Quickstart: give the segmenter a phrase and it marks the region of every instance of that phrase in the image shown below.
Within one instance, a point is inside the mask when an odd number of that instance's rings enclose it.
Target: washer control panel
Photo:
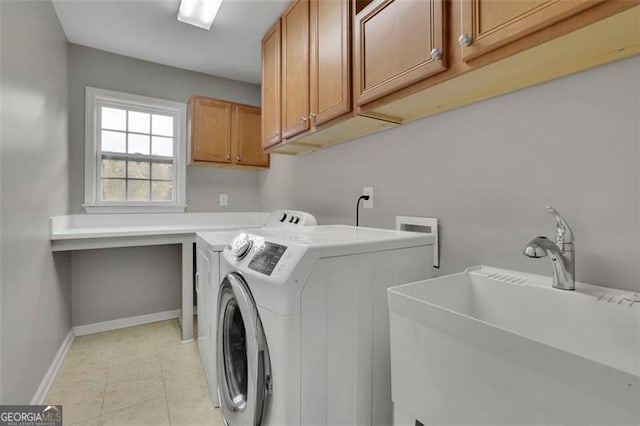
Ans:
[[[266,275],[270,276],[283,255],[286,251],[288,247],[267,241],[265,241],[264,244],[259,246],[248,265],[248,268]]]
[[[248,276],[253,276],[271,284],[280,285],[287,283],[290,277],[307,251],[307,246],[293,241],[289,238],[267,237],[250,233],[240,233],[223,251],[224,262],[230,269],[234,269]],[[276,230],[262,230],[267,233],[274,232]]]

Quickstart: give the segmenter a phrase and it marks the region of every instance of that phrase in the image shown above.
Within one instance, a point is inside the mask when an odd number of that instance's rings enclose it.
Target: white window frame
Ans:
[[[86,86],[85,91],[85,175],[84,183],[85,200],[83,207],[87,213],[136,213],[183,212],[186,208],[186,128],[187,124],[186,103],[177,102],[96,88]],[[173,201],[101,201],[99,195],[100,146],[98,110],[103,106],[131,109],[140,109],[144,112],[148,112],[174,116],[174,143],[173,150],[174,154],[173,167]]]

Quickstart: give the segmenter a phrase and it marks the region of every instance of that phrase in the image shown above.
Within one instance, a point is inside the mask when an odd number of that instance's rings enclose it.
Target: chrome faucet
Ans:
[[[556,244],[543,236],[537,237],[527,244],[523,252],[524,255],[533,258],[541,258],[546,256],[550,253],[550,258],[552,262],[553,274],[553,287],[565,290],[575,290],[575,263],[574,240],[573,232],[564,218],[558,212],[555,208],[547,205],[546,210],[553,215],[556,221]]]

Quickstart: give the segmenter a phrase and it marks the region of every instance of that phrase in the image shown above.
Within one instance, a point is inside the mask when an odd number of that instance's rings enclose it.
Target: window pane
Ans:
[[[164,163],[152,163],[152,176],[154,180],[157,179],[163,180],[162,179],[170,180],[173,178],[172,173],[172,164]]]
[[[133,154],[138,154],[149,155],[149,136],[133,134],[128,134],[128,153]]]
[[[122,131],[126,130],[126,111],[121,109],[102,107],[101,110],[101,120],[102,128],[105,129],[122,130]]]
[[[152,117],[152,133],[155,135],[159,135],[173,137],[173,116],[168,116],[158,115],[154,114]]]
[[[126,177],[125,171],[125,167],[126,163],[124,160],[120,160],[102,159],[102,172],[101,176],[104,177],[122,177],[122,178]]]
[[[125,186],[125,179],[101,179],[102,187],[102,201],[126,201]]]
[[[130,201],[150,201],[150,181],[142,181],[128,180],[127,185],[128,190],[127,199]]]
[[[116,132],[108,131],[101,131],[101,152],[111,152],[124,153],[126,152],[126,148],[125,133]]]
[[[154,136],[152,138],[152,155],[172,157],[173,155],[173,138],[158,137]]]
[[[160,181],[152,181],[152,199],[155,201],[172,201],[172,182]]]
[[[150,114],[132,111],[128,111],[128,130],[131,132],[147,133],[148,135],[150,132]]]
[[[129,160],[128,163],[128,179],[134,178],[141,179],[150,179],[150,162],[143,162],[133,161]]]

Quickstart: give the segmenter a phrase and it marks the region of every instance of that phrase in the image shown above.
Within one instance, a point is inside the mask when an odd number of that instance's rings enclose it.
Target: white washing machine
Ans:
[[[196,270],[195,285],[197,305],[197,343],[201,360],[211,394],[214,406],[219,406],[217,390],[215,345],[216,315],[216,310],[219,285],[227,273],[225,264],[221,260],[221,254],[225,246],[229,244],[238,233],[239,230],[198,233],[196,239]],[[309,213],[291,210],[276,210],[269,215],[263,226],[265,228],[294,228],[304,226],[312,226],[317,224],[315,217]]]
[[[389,333],[386,289],[392,286],[424,279],[431,276],[434,236],[426,234],[344,226],[317,226],[295,229],[268,229],[249,231],[238,235],[224,251],[221,260],[228,271],[218,292],[217,348],[218,391],[222,413],[227,425],[333,425],[392,424],[392,412]]]

